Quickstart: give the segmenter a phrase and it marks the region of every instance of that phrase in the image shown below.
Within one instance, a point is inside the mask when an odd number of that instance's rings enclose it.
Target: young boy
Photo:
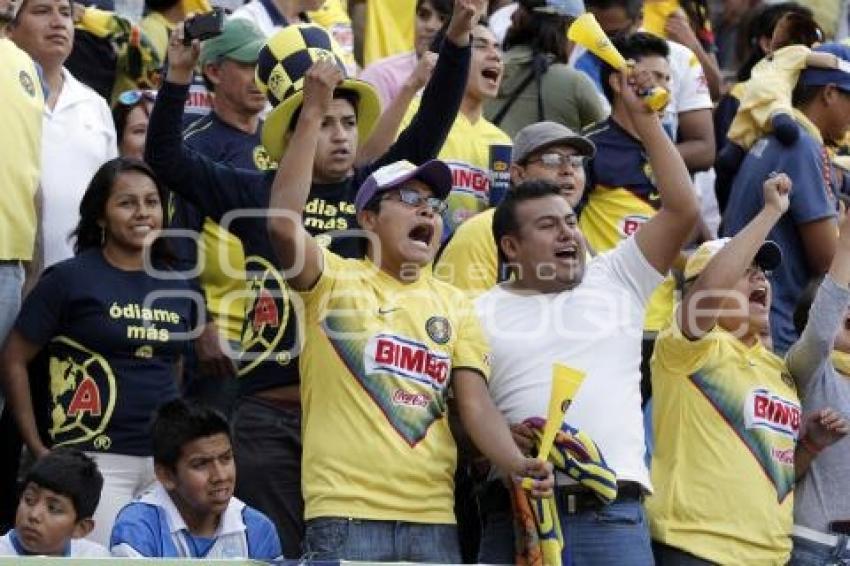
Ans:
[[[93,514],[99,503],[103,480],[95,462],[88,456],[76,449],[61,447],[55,449],[35,463],[25,479],[23,492],[16,511],[15,527],[0,539],[0,556],[26,556],[33,555],[75,557],[109,557],[108,551],[100,545],[84,539],[94,528]]]
[[[232,558],[271,560],[281,558],[281,545],[275,528],[267,517],[233,496],[236,476],[229,426],[225,418],[218,412],[208,408],[190,405],[182,400],[175,400],[162,406],[157,413],[152,431],[155,471],[158,481],[150,490],[120,512],[113,528],[110,543],[112,555],[118,557],[187,558],[225,559]]]

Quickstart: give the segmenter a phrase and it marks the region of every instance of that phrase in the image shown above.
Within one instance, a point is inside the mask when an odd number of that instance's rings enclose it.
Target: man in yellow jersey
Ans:
[[[465,428],[476,445],[510,478],[535,476],[533,494],[548,493],[554,479],[544,462],[522,456],[486,391],[489,351],[471,305],[461,292],[421,272],[433,259],[439,245],[442,207],[452,184],[449,168],[435,159],[417,167],[403,160],[377,169],[360,187],[355,202],[358,220],[368,240],[366,259],[348,261],[320,247],[299,222],[310,186],[312,165],[322,122],[341,78],[339,70],[325,61],[315,64],[307,74],[302,112],[275,179],[269,207],[277,212],[269,221],[269,234],[292,287],[299,291],[305,333],[301,357],[303,424],[303,488],[306,506],[305,550],[315,559],[456,563],[461,561],[454,515],[453,480],[457,449],[448,423],[448,397],[451,390]],[[471,8],[474,1],[457,0]]]
[[[493,35],[481,19],[473,29],[472,38],[472,60],[460,110],[438,157],[452,168],[453,188],[447,200],[447,209],[443,219],[443,241],[447,240],[464,221],[487,208],[490,200],[490,155],[492,146],[511,146],[511,138],[483,116],[484,102],[496,97],[501,79],[503,67],[500,49]],[[402,90],[386,111],[375,133],[357,157],[362,160],[383,153],[394,138],[393,133],[400,131],[412,122],[419,107],[419,99],[412,100],[415,93]],[[405,108],[406,112],[399,125],[400,110]]]
[[[24,276],[23,262],[33,261],[37,222],[36,196],[40,175],[42,118],[44,99],[40,76],[31,58],[5,36],[6,26],[14,20],[18,6],[17,0],[0,0],[0,59],[2,66],[0,77],[0,125],[3,132],[0,155],[0,254],[0,342],[4,341],[20,308]],[[0,413],[2,413],[3,400],[0,396]]]
[[[758,334],[769,325],[771,286],[767,273],[779,266],[783,257],[776,243],[764,239],[789,207],[792,180],[783,173],[763,182],[763,209],[733,238],[705,242],[689,259],[684,273],[690,287],[670,323],[659,336],[652,362],[654,401],[653,425],[656,443],[651,476],[656,493],[646,502],[658,564],[786,564],[790,555],[794,485],[811,459],[795,452],[800,434],[816,435],[821,425],[813,420],[803,425],[798,394],[782,360],[762,345]],[[817,434],[815,445],[823,446],[830,435]]]
[[[584,194],[585,184],[584,161],[595,156],[595,147],[592,142],[559,123],[545,121],[529,125],[518,132],[513,143],[512,162],[510,166],[511,185],[516,185],[524,181],[541,180],[555,184],[571,207],[577,208]],[[469,219],[458,228],[438,259],[434,271],[437,277],[465,291],[473,298],[486,291],[506,277],[504,266],[500,263],[492,232],[493,216],[496,209],[492,208]]]
[[[637,233],[621,242],[618,246],[587,261],[585,240],[573,210],[554,185],[539,181],[524,182],[508,192],[494,214],[493,233],[503,259],[509,263],[512,278],[476,298],[476,308],[492,348],[492,371],[488,386],[495,403],[511,423],[522,423],[526,418],[545,416],[552,383],[552,364],[559,362],[587,373],[566,414],[565,422],[594,439],[607,463],[615,471],[619,489],[615,501],[603,506],[593,492],[564,475],[557,476],[556,500],[562,525],[566,525],[565,548],[573,564],[652,565],[650,538],[641,500],[652,489],[646,464],[640,392],[640,347],[646,303],[680,252],[699,213],[687,167],[663,129],[659,116],[644,105],[638,94],[656,81],[648,70],[640,69],[611,81],[625,105],[657,174],[662,207]],[[512,531],[509,512],[486,523],[481,545],[501,548],[500,558],[490,558],[497,563],[510,562],[513,556]]]

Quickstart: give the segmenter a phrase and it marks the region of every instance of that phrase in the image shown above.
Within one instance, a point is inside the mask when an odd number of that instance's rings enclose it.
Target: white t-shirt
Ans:
[[[118,155],[115,129],[109,108],[105,100],[94,91],[74,78],[67,70],[63,69],[64,84],[55,107],[52,111],[45,104],[42,141],[42,165],[41,184],[43,199],[42,225],[44,262],[46,267],[73,256],[73,242],[69,240],[69,235],[78,224],[80,202],[93,176],[102,164]]]
[[[574,290],[550,294],[520,295],[498,285],[476,299],[476,308],[491,347],[491,377],[488,384],[493,401],[511,424],[533,416],[545,418],[551,389],[552,365],[557,361],[585,372],[586,377],[566,415],[566,422],[590,435],[600,448],[609,465],[616,471],[618,479],[636,481],[651,490],[649,474],[644,461],[645,446],[640,387],[641,343],[646,302],[653,291],[664,279],[649,263],[633,238],[628,238],[611,251],[598,256],[589,262],[582,283]]]
[[[94,542],[84,539],[71,539],[69,552],[64,557],[80,558],[95,557],[109,557],[110,555],[106,548]],[[19,553],[18,549],[13,541],[14,528],[0,538],[0,556],[27,556],[23,553]]]

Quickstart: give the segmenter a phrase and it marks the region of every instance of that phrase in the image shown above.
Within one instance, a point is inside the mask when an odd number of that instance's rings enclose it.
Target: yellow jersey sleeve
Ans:
[[[678,375],[687,376],[707,364],[710,359],[718,354],[720,337],[717,327],[697,340],[691,340],[683,334],[678,324],[676,311],[670,319],[670,324],[662,330],[656,341],[652,362],[653,366],[659,366],[672,375]]]
[[[446,246],[434,269],[434,273],[437,278],[462,290],[472,299],[493,287],[498,281],[498,255],[492,232],[494,209],[490,209],[473,217],[461,225]]]
[[[485,380],[489,380],[490,374],[490,348],[471,301],[464,299],[463,318],[458,333],[459,338],[453,354],[454,369],[469,369],[479,372]]]

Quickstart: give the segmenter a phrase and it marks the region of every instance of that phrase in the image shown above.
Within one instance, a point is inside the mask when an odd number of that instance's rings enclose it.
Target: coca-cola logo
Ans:
[[[427,396],[423,394],[410,393],[401,389],[396,389],[392,396],[393,404],[411,407],[420,407],[422,408],[427,407],[429,400]]]

